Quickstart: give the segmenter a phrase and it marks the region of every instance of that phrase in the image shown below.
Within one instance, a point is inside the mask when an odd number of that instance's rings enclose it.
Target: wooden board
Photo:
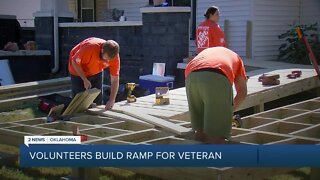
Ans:
[[[131,107],[125,107],[116,105],[116,106],[113,107],[112,111],[114,111],[126,114],[142,120],[146,122],[150,123],[163,128],[168,131],[181,135],[188,133],[190,130],[190,128],[186,128],[184,127],[173,123],[160,118],[155,117],[146,113],[144,113],[135,109]]]
[[[93,88],[77,94],[72,100],[65,111],[64,111],[62,115],[71,115],[75,113],[84,111],[88,109],[95,99],[100,93],[101,92],[99,89]]]
[[[36,105],[39,103],[39,99],[40,97],[50,95],[54,93],[43,93],[45,94],[27,96],[14,98],[8,99],[0,100],[0,112],[9,111],[13,109],[17,109],[17,107],[29,106]],[[67,96],[70,94],[70,90],[66,90],[64,91],[56,91],[55,93],[62,95]]]
[[[52,93],[58,91],[62,91],[70,89],[70,77],[66,77],[68,78],[60,78],[47,80],[30,82],[26,83],[22,83],[4,86],[0,86],[0,100],[3,100],[11,98],[15,98],[34,95],[38,95]]]
[[[110,117],[117,119],[131,122],[143,125],[151,128],[155,127],[154,125],[140,120],[131,116],[129,116],[125,114],[112,111],[106,111],[104,108],[104,106],[97,106],[96,108],[92,108],[88,109],[88,113],[92,114],[97,115],[103,116]]]

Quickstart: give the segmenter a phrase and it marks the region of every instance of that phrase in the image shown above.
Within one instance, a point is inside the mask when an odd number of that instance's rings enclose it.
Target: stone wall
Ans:
[[[142,38],[142,26],[102,26],[100,27],[60,27],[59,34],[60,32],[60,58],[61,70],[63,74],[67,75],[67,70],[69,54],[70,50],[78,43],[83,40],[89,37],[96,37],[108,40],[108,39],[112,39],[118,42],[120,46],[121,70],[121,80],[126,82],[130,81],[137,82],[137,78],[141,74],[143,65],[143,52],[141,40]],[[107,79],[110,73],[106,73],[105,76]]]
[[[121,83],[132,82],[138,82],[140,75],[152,74],[152,65],[156,62],[162,62],[166,63],[166,75],[177,75],[176,67],[178,62],[181,62],[184,57],[188,56],[189,30],[189,25],[190,11],[175,12],[171,10],[168,12],[163,12],[164,8],[159,8],[160,12],[154,12],[150,13],[142,10],[143,20],[139,25],[130,25],[130,22],[113,22],[113,24],[106,22],[78,23],[60,23],[70,21],[70,19],[63,18],[59,20],[59,47],[60,69],[57,76],[68,76],[67,68],[68,64],[69,52],[76,44],[89,37],[98,37],[104,39],[112,39],[118,42],[120,46],[121,68]],[[50,50],[53,55],[53,17],[36,17],[35,20],[35,39],[38,44],[38,49]],[[109,73],[106,73],[106,79]]]
[[[37,44],[37,48],[40,50],[49,50],[51,53],[51,57],[52,61],[50,65],[52,67],[53,67],[54,53],[54,40],[53,21],[54,21],[52,16],[50,17],[35,17],[34,21],[35,27],[35,40]],[[58,20],[59,23],[64,22],[72,22],[74,18],[59,17]]]
[[[149,75],[152,71],[153,62],[166,63],[166,75],[175,75],[176,71],[177,63],[182,61],[183,58],[188,56],[189,32],[189,13],[176,13],[172,12],[164,13],[158,12],[160,13],[143,13],[143,41],[144,63],[144,73]]]

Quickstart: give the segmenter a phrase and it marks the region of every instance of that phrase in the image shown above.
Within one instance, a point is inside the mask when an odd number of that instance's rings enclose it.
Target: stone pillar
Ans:
[[[52,65],[53,67],[54,51],[54,5],[52,0],[41,0],[41,4],[40,11],[38,11],[33,14],[35,18],[34,20],[35,28],[35,40],[37,44],[37,48],[40,50],[50,50],[52,59]],[[59,23],[64,22],[73,22],[73,15],[68,9],[68,5],[67,1],[63,0],[56,0],[57,2],[57,7],[60,7],[57,9],[58,15],[58,21]]]
[[[146,7],[139,9],[142,13],[143,24],[142,31],[143,49],[144,59],[143,74],[152,74],[152,69],[153,63],[166,63],[166,75],[175,75],[177,64],[178,62],[182,62],[183,58],[188,56],[189,36],[189,27],[190,11],[190,7]]]

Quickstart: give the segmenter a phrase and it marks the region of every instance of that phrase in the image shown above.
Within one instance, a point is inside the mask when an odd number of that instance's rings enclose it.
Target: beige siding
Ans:
[[[300,0],[290,0],[286,1],[272,0],[253,0],[253,48],[253,60],[276,60],[279,52],[278,49],[280,45],[284,42],[278,39],[278,35],[283,33],[291,27],[287,26],[290,24],[299,23]]]
[[[204,13],[208,7],[213,5],[218,6],[221,14],[220,19],[219,25],[224,29],[224,21],[228,19],[229,23],[228,32],[225,32],[228,38],[228,47],[233,50],[237,52],[240,56],[245,57],[246,53],[246,22],[250,19],[251,9],[250,11],[251,4],[251,0],[243,0],[239,1],[231,0],[198,0],[197,2],[196,17],[196,21],[197,25],[204,20]]]
[[[124,14],[126,17],[128,21],[141,21],[142,19],[142,15],[139,8],[147,6],[149,2],[148,0],[110,0],[110,2],[109,4],[111,9],[116,8],[122,10],[124,10]]]
[[[320,0],[301,0],[301,24],[312,24],[318,22],[318,26],[320,29]]]
[[[78,19],[77,6],[76,0],[68,0],[68,7],[70,12],[73,13],[74,18],[77,19]]]
[[[96,21],[104,21],[104,10],[106,10],[108,5],[108,0],[96,0]],[[68,0],[68,3],[69,9],[74,15],[75,19],[78,19],[77,1],[78,0]]]
[[[106,17],[105,19],[105,11],[108,7],[108,0],[96,0],[96,21],[105,21]]]

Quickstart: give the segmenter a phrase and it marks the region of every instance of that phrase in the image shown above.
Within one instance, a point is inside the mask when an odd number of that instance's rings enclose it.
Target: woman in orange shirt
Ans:
[[[214,6],[208,8],[204,15],[206,19],[205,21],[200,24],[197,28],[196,33],[196,37],[197,53],[199,53],[203,50],[210,47],[221,46],[226,47],[225,36],[224,38],[224,33],[218,24],[220,16],[220,13],[218,7]]]

